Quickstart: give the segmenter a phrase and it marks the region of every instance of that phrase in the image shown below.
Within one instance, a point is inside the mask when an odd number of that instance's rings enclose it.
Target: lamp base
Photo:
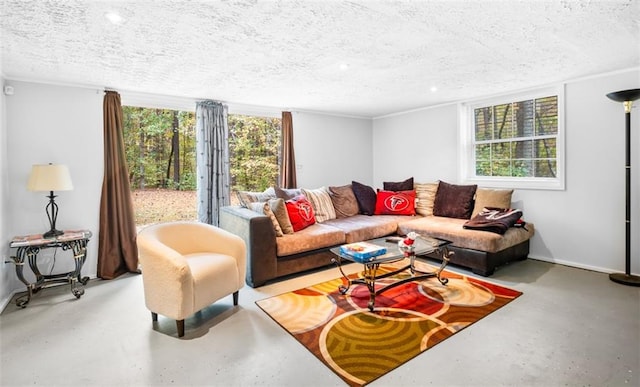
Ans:
[[[632,286],[640,287],[640,276],[630,274],[628,275],[624,273],[610,273],[609,277],[611,281],[625,285]]]
[[[43,234],[43,237],[48,239],[49,238],[54,238],[56,237],[64,234],[64,232],[59,230],[53,229],[51,229],[51,230]]]

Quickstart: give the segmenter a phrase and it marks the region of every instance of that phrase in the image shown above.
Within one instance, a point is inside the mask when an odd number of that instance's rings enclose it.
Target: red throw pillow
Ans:
[[[374,213],[377,215],[415,215],[415,201],[416,193],[414,190],[408,191],[390,191],[380,190],[377,194],[376,204]]]
[[[312,205],[303,194],[285,202],[287,210],[294,232],[300,231],[316,222]]]

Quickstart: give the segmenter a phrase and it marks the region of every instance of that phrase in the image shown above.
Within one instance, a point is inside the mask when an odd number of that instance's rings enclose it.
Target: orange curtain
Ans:
[[[296,173],[295,166],[296,168],[294,150],[293,131],[292,116],[290,112],[282,112],[282,118],[281,122],[282,128],[282,155],[280,173],[280,188],[297,188]]]
[[[138,272],[138,254],[136,240],[137,236],[134,217],[133,204],[130,191],[123,139],[123,116],[120,95],[114,91],[107,91],[104,98],[103,109],[104,113],[104,174],[100,207],[98,261],[97,276],[104,279],[112,279],[127,272]]]

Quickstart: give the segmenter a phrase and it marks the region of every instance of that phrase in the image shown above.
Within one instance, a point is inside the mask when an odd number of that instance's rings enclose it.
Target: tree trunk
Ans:
[[[145,177],[145,133],[143,128],[139,128],[139,134],[140,132],[139,139],[139,173],[140,171],[139,183],[138,185],[140,189],[144,189],[146,184]]]
[[[180,182],[180,177],[181,173],[180,168],[180,155],[179,132],[179,126],[178,111],[173,110],[173,133],[172,142],[173,164],[173,180],[176,187],[178,187]]]

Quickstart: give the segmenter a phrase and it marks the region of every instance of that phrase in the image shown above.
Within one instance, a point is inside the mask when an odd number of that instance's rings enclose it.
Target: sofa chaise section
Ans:
[[[462,226],[468,220],[434,216],[428,216],[402,221],[398,224],[398,234],[405,234],[412,232],[447,240],[452,242],[448,249],[454,253],[450,260],[454,264],[471,269],[474,273],[485,276],[493,275],[496,267],[513,261],[526,259],[529,252],[529,241],[534,233],[534,224],[527,224],[523,227],[510,227],[504,235],[491,232],[467,229]],[[441,258],[432,255],[432,258]]]

